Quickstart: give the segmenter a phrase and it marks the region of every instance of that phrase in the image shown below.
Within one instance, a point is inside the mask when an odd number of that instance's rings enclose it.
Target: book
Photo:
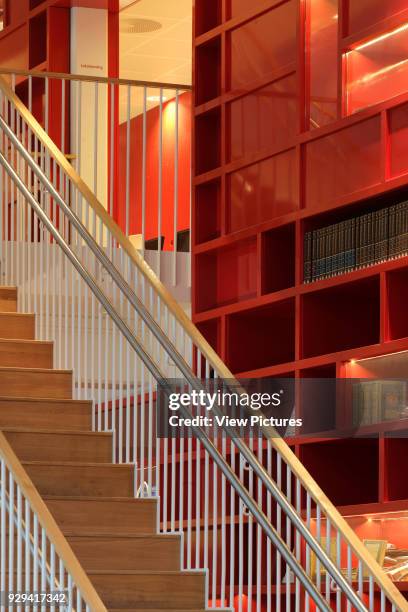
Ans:
[[[305,233],[304,238],[304,282],[310,282],[348,272],[408,254],[408,200],[378,210],[361,215]]]
[[[305,232],[304,241],[304,282],[307,283],[311,281],[312,277],[312,232]]]

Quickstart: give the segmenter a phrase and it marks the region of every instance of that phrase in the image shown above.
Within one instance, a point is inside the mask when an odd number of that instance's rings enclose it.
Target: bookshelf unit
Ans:
[[[406,0],[396,0],[392,5],[378,0],[339,0],[335,2],[288,0],[259,0],[249,3],[242,0],[220,0],[213,3],[213,13],[204,15],[208,0],[195,0],[194,73],[196,89],[193,224],[193,320],[235,374],[251,377],[339,378],[364,376],[389,377],[408,372],[408,328],[406,309],[408,294],[408,255],[308,283],[303,283],[304,243],[305,233],[408,200],[408,93],[399,84],[406,74],[384,64],[384,53],[375,53],[376,39],[388,34],[397,58],[405,42],[406,28],[395,39],[393,32],[408,23]],[[398,466],[408,450],[408,421],[376,423],[362,430],[368,437],[335,439],[334,427],[351,428],[350,409],[336,399],[335,389],[322,385],[320,399],[327,403],[327,413],[314,422],[311,414],[306,415],[311,426],[307,436],[296,435],[287,441],[344,515],[385,511],[389,508],[408,511],[408,487]],[[382,79],[366,78],[366,63],[357,61],[358,48],[368,41],[372,71],[381,70]],[[362,83],[350,96],[351,67]],[[302,401],[296,409],[302,417]]]

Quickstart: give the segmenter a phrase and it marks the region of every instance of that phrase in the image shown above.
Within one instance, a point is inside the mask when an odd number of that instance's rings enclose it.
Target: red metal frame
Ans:
[[[228,45],[228,32],[263,16],[268,11],[284,3],[274,0],[253,3],[242,16],[229,19],[229,0],[222,0],[222,20],[212,29],[194,37],[194,77],[198,75],[197,53],[201,54],[205,44],[219,38],[221,42],[222,82],[218,97],[195,106],[195,123],[212,111],[221,110],[220,157],[222,163],[202,174],[196,174],[193,161],[194,180],[193,229],[193,319],[228,363],[230,336],[230,316],[249,313],[260,307],[267,307],[294,299],[294,357],[293,361],[271,364],[254,370],[234,373],[247,377],[282,376],[289,375],[298,378],[325,368],[339,377],[345,376],[345,364],[350,360],[388,354],[408,350],[408,336],[392,338],[390,334],[389,283],[393,272],[408,269],[408,256],[343,275],[306,285],[302,284],[303,248],[303,235],[305,230],[317,226],[325,216],[330,219],[343,218],[369,206],[371,201],[381,195],[391,202],[393,193],[408,185],[408,172],[399,176],[391,176],[390,158],[393,144],[390,134],[390,113],[397,107],[408,103],[408,92],[347,116],[344,101],[345,83],[344,52],[369,39],[391,30],[408,21],[408,9],[370,26],[358,33],[348,34],[349,0],[341,0],[339,8],[338,31],[338,119],[327,125],[311,130],[300,131],[296,137],[282,146],[256,152],[231,163],[225,155],[229,137],[226,121],[226,110],[228,103],[260,87],[291,73],[297,73],[300,128],[305,128],[308,115],[309,90],[307,77],[310,59],[307,49],[309,35],[304,16],[308,14],[308,0],[298,0],[298,53],[296,62],[281,66],[274,75],[235,92],[228,91],[227,85],[232,58]],[[362,123],[377,116],[380,121],[380,171],[371,184],[353,192],[345,192],[317,206],[307,204],[305,182],[310,179],[305,172],[305,151],[309,144]],[[317,304],[324,289],[348,291],[351,284],[365,279],[378,283],[378,302],[379,314],[378,332],[379,342],[304,358],[304,296],[314,296]],[[297,168],[292,180],[298,181],[299,209],[227,235],[226,212],[230,204],[230,194],[227,188],[228,175],[290,149],[297,151]],[[198,286],[203,291],[204,278],[200,274],[198,263],[202,257],[234,244],[237,248],[251,237],[257,239],[257,295],[252,298],[219,305],[209,310],[200,309]],[[291,224],[295,227],[294,282],[292,286],[263,295],[262,269],[267,266],[275,263],[262,261],[261,245],[265,232]],[[198,242],[196,205],[199,205],[197,190],[214,181],[220,182],[222,221],[218,237],[204,242]],[[389,498],[387,485],[391,467],[387,462],[386,444],[393,444],[383,437],[393,426],[383,424],[370,429],[378,434],[378,492],[370,505],[343,507],[342,512],[377,511],[381,508],[407,507],[408,501]],[[322,432],[311,439],[296,438],[290,441],[299,457],[304,444],[315,444],[330,436],[330,432]],[[213,201],[208,201],[208,219],[214,214]],[[406,304],[401,300],[401,312],[406,310]],[[211,79],[211,73],[199,77]],[[306,55],[302,54],[306,40]],[[327,470],[322,461],[321,470]],[[407,423],[400,425],[407,430]],[[226,274],[225,283],[230,281]],[[196,139],[196,147],[201,145]]]

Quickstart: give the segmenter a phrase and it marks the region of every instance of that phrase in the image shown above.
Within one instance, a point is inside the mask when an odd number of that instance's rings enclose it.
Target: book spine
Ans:
[[[304,238],[304,280],[303,278],[304,283],[309,283],[311,279],[312,252],[312,232],[306,232]]]
[[[394,205],[389,208],[388,236],[388,257],[391,259],[395,257],[396,251],[396,205]]]
[[[311,272],[311,279],[312,281],[316,280],[317,274],[317,270],[318,248],[318,241],[317,232],[315,229],[312,233],[312,251]]]

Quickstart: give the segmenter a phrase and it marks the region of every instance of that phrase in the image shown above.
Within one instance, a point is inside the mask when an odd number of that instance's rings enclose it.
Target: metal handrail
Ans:
[[[0,127],[33,170],[45,188],[56,201],[101,264],[126,296],[171,358],[177,365],[189,384],[199,391],[205,389],[201,382],[195,375],[184,359],[178,352],[117,269],[112,263],[42,171],[33,160],[23,145],[6,123],[0,116]],[[365,610],[352,588],[336,566],[309,532],[301,518],[296,512],[273,480],[251,450],[237,434],[235,428],[223,423],[222,427],[230,439],[234,439],[236,447],[263,483],[268,491],[290,519],[336,582],[353,602],[357,610]],[[142,359],[144,363],[156,380],[164,380],[164,376],[156,366],[149,355],[144,351],[129,328],[65,242],[14,170],[10,167],[4,157],[0,154],[1,163],[35,210],[54,238],[59,242],[64,252],[71,261],[132,347]],[[214,406],[215,414],[222,415],[221,411]]]
[[[143,87],[161,89],[171,89],[183,91],[191,91],[193,86],[186,84],[182,84],[162,82],[134,80],[110,77],[102,77],[89,75],[73,74],[55,72],[22,70],[23,69],[11,69],[0,67],[0,74],[5,74],[23,76],[35,78],[41,78],[58,79],[72,81],[78,81],[109,84],[117,86],[125,85],[128,86]]]
[[[108,298],[72,251],[69,246],[2,153],[0,153],[0,163],[33,209],[40,220],[58,244],[67,258],[72,264],[134,350],[139,356],[156,380],[164,380],[163,375],[118,313]],[[303,568],[298,564],[287,545],[271,524],[267,517],[257,504],[202,428],[194,425],[192,429],[245,505],[249,509],[272,543],[278,550],[318,607],[322,610],[331,610],[325,600]],[[296,526],[303,531],[302,535],[307,539],[309,545],[322,563],[336,581],[345,582],[344,588],[345,592],[350,591],[350,597],[359,612],[367,612],[367,608],[362,604],[335,566],[308,531],[291,506],[289,505],[287,510]],[[182,412],[191,418],[192,414],[187,407],[182,407]],[[172,391],[170,385],[162,389],[169,395]],[[252,462],[252,458],[248,455],[247,460]]]
[[[12,103],[27,123],[32,131],[67,175],[101,220],[108,227],[112,234],[137,267],[153,287],[187,333],[194,341],[202,353],[221,378],[234,380],[234,376],[185,313],[181,307],[157,277],[137,250],[100,203],[94,194],[79,176],[47,134],[17,96],[2,78],[0,78],[0,89]],[[278,437],[273,427],[262,427],[263,433],[294,474],[326,514],[332,525],[337,528],[360,559],[375,577],[378,584],[392,601],[398,602],[399,609],[408,609],[405,601],[398,590],[389,578],[383,572],[379,572],[379,566],[364,546],[352,528],[348,524],[307,471],[300,461],[282,438]]]

